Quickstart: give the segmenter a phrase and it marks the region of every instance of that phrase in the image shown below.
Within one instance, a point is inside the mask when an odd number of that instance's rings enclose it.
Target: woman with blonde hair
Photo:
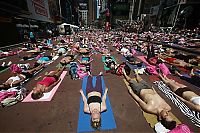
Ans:
[[[101,126],[101,113],[107,110],[106,103],[106,97],[108,90],[108,88],[106,88],[104,95],[102,95],[103,89],[102,91],[102,86],[101,75],[100,75],[96,77],[96,85],[97,86],[93,87],[92,82],[93,78],[92,76],[88,76],[86,90],[87,99],[82,89],[81,88],[80,93],[83,99],[84,105],[84,112],[90,114],[91,116],[91,125],[95,130],[99,130]]]

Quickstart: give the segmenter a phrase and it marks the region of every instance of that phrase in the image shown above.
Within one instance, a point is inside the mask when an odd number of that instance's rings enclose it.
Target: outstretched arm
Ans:
[[[80,93],[81,94],[84,104],[84,112],[86,113],[90,113],[89,108],[87,103],[87,99],[84,94],[82,89],[81,88]]]
[[[106,100],[108,89],[107,87],[105,90],[105,92],[102,98],[102,106],[101,104],[102,108],[101,106],[101,112],[105,111],[106,109],[107,111]]]
[[[24,76],[24,75],[19,74],[18,77],[19,75],[20,80],[15,81],[11,84],[11,88],[13,86],[17,86],[18,85],[26,79]]]

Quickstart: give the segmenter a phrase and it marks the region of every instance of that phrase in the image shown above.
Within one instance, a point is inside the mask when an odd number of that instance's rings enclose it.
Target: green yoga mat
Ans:
[[[111,70],[112,69],[108,68],[104,63],[104,70],[107,71]],[[102,56],[102,62],[105,63],[105,57],[107,56]],[[111,57],[113,61],[116,61],[114,57],[113,56],[109,56]]]

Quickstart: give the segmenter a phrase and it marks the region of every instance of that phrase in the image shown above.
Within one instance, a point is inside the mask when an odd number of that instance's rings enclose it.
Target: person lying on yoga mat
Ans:
[[[132,65],[138,65],[136,66],[141,67],[143,63],[142,61],[141,61],[137,58],[133,56],[127,56],[125,57],[127,62]]]
[[[40,53],[35,54],[29,53],[21,58],[25,61],[29,59],[31,59],[37,57],[37,55]]]
[[[44,55],[42,55],[42,56],[38,58],[36,56],[37,62],[37,63],[41,64],[50,62],[53,58],[53,56],[49,55],[50,56]]]
[[[37,99],[41,98],[43,95],[43,93],[50,91],[60,80],[60,78],[59,78],[65,68],[66,67],[61,67],[63,68],[58,68],[58,69],[54,71],[49,73],[46,77],[44,77],[41,81],[37,82],[36,86],[33,89],[33,93],[31,95],[32,99],[36,100]]]
[[[116,69],[118,65],[116,61],[114,60],[114,56],[113,58],[110,54],[107,54],[105,57],[105,63],[104,61],[105,66],[111,69],[111,70],[115,70]]]
[[[93,78],[92,76],[88,76],[86,90],[86,96],[85,96],[83,91],[81,88],[80,93],[83,99],[84,105],[84,112],[90,114],[91,116],[91,124],[92,128],[96,129],[96,130],[100,129],[101,125],[101,113],[107,110],[106,101],[107,94],[108,90],[108,88],[105,89],[105,93],[103,95],[102,92],[103,92],[102,87],[101,75],[100,75],[96,77],[96,85],[94,88],[92,82]],[[86,97],[87,95],[87,99]]]
[[[15,72],[19,74],[22,74],[25,78],[26,79],[32,78],[34,75],[36,73],[40,70],[46,65],[44,64],[40,64],[40,65],[35,67],[35,66],[31,68],[27,69],[23,69],[17,64],[13,64],[13,66],[12,64],[10,68],[12,72]]]
[[[18,86],[21,83],[27,79],[32,77],[34,74],[35,73],[41,69],[44,65],[41,65],[35,68],[24,71],[22,71],[22,69],[18,66],[16,64],[12,64],[10,67],[10,68],[12,72],[13,76],[9,78],[6,82],[0,85],[0,89],[5,90],[9,89],[9,88]]]
[[[87,56],[82,56],[81,59],[81,61],[77,59],[78,62],[83,65],[88,65],[94,60],[92,59],[91,58],[92,54]]]
[[[182,67],[188,70],[191,70],[193,66],[193,65],[186,62],[182,60],[171,57],[161,55],[160,53],[159,55],[158,55],[160,59],[163,59],[168,63],[175,66]]]
[[[20,85],[20,83],[24,81],[26,79],[24,75],[23,74],[19,74],[21,73],[17,70],[14,70],[14,72],[11,65],[12,76],[5,82],[0,85],[0,90],[8,90],[10,88],[15,87],[19,85]]]
[[[75,56],[73,55],[67,55],[61,59],[60,64],[63,66],[65,66],[71,62],[75,60]]]
[[[176,94],[176,96],[190,108],[193,110],[200,112],[200,95],[197,94],[187,87],[187,86],[177,82],[171,79],[167,78],[167,77],[160,74],[159,73],[159,77],[163,80],[165,84],[169,86],[172,91]]]
[[[85,55],[90,53],[90,49],[87,47],[79,47],[78,53]]]
[[[175,58],[179,60],[181,60],[189,64],[193,65],[198,66],[199,63],[200,65],[200,59],[199,61],[200,57],[200,56],[192,55],[178,52],[177,50],[176,52],[173,52],[175,53],[170,55],[168,54],[164,54],[169,57],[169,56],[173,58]]]
[[[190,77],[185,76],[180,73],[177,71],[175,71],[175,75],[176,74],[182,79],[198,87],[200,87],[200,75],[196,74],[192,71],[195,71],[192,69],[189,75]]]
[[[125,70],[128,76],[129,74],[130,76],[131,68],[124,62],[120,64],[116,64],[116,61],[115,63],[111,62],[110,67],[112,75],[113,74],[115,74],[119,76],[123,75],[122,69],[126,69]]]
[[[126,80],[129,84],[131,89],[130,90],[128,86],[128,90],[131,95],[139,105],[142,109],[144,111],[148,113],[156,115],[161,122],[163,126],[167,127],[166,128],[171,130],[172,129],[176,127],[176,123],[170,115],[171,109],[170,105],[167,104],[164,99],[162,99],[152,86],[151,86],[140,77],[137,73],[137,71],[135,72],[135,76],[136,80],[133,79],[128,76],[127,75],[124,69],[123,68],[123,73]]]

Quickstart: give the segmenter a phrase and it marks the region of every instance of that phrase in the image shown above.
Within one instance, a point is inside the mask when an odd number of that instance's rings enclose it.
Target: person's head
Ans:
[[[176,126],[176,121],[174,121],[172,117],[170,115],[169,111],[165,110],[162,110],[160,113],[160,121],[162,125],[166,128],[170,130],[174,129]]]
[[[198,61],[196,59],[192,58],[193,59],[189,59],[189,63],[193,65],[197,65],[196,66],[198,65]]]
[[[91,127],[96,130],[99,130],[101,126],[101,113],[96,109],[95,109],[91,111]]]
[[[36,100],[42,97],[43,95],[42,91],[38,88],[35,87],[33,90],[33,93],[31,94],[31,98],[35,100]]]

